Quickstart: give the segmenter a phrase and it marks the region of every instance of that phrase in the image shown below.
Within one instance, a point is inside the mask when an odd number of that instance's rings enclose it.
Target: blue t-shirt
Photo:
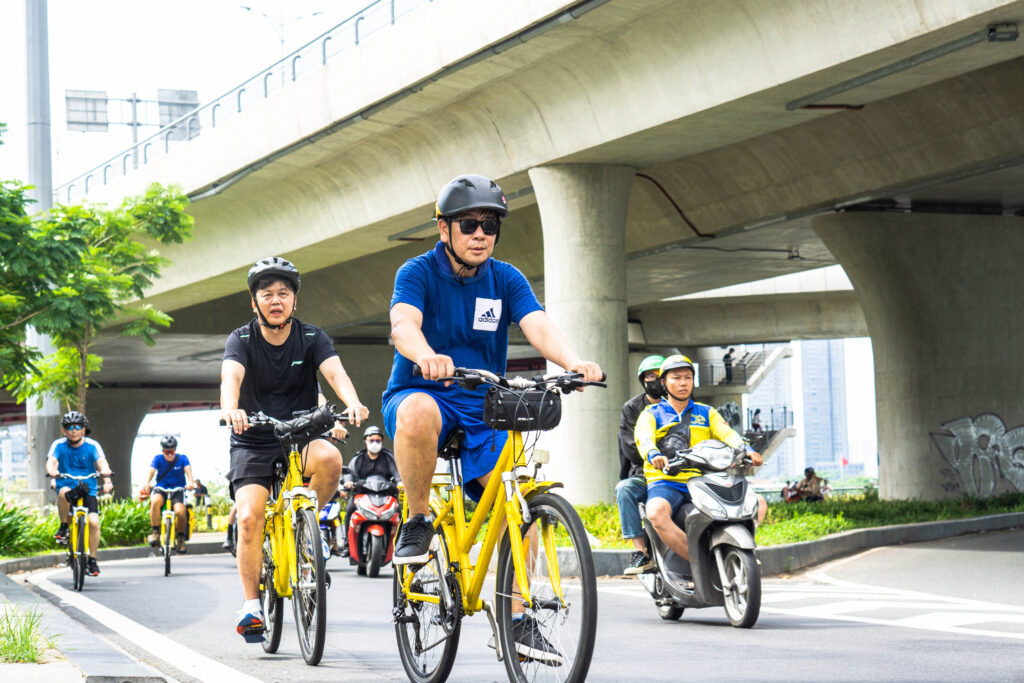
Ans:
[[[542,309],[529,283],[519,270],[509,264],[492,258],[477,268],[477,272],[473,277],[456,278],[443,244],[439,241],[433,250],[407,261],[397,272],[391,306],[401,302],[415,307],[423,313],[422,331],[428,343],[436,353],[450,356],[457,367],[479,368],[503,375],[506,369],[509,326],[531,313]],[[438,394],[467,408],[481,409],[484,387],[470,392],[453,384],[449,387],[411,375],[414,364],[396,350],[390,379],[384,394],[384,402],[393,393],[404,389],[419,388]]]
[[[96,462],[100,459],[105,459],[105,455],[99,443],[88,437],[83,438],[77,447],[71,445],[66,438],[62,437],[52,442],[47,458],[55,458],[58,463],[58,472],[80,476],[85,476],[96,472]],[[58,490],[63,487],[75,488],[78,484],[78,480],[67,478],[57,478],[56,485]],[[86,479],[90,495],[97,496],[97,478]]]
[[[180,487],[184,487],[186,483],[184,468],[191,465],[188,458],[185,454],[180,453],[176,453],[175,459],[169,462],[164,458],[163,454],[156,455],[151,463],[151,467],[156,469],[156,486],[166,489]]]

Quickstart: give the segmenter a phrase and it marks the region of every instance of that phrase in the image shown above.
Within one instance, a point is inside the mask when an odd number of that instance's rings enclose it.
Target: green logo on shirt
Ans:
[[[293,361],[291,365],[293,366],[302,364],[303,361],[301,360],[297,360],[299,361]]]

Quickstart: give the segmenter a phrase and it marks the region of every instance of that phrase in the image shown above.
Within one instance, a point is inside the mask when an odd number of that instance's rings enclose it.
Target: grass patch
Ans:
[[[42,625],[42,614],[35,606],[27,610],[23,610],[12,604],[4,605],[0,618],[0,662],[19,663],[37,663],[41,662],[47,650],[55,648],[56,637],[45,634]]]
[[[765,520],[757,530],[758,545],[766,546],[812,540],[836,533],[853,529],[974,517],[1013,512],[1024,512],[1024,493],[1012,493],[985,499],[965,498],[936,501],[906,500],[879,500],[877,490],[873,489],[862,495],[840,497],[816,503],[770,503]],[[631,548],[631,542],[622,539],[617,506],[613,503],[600,503],[576,507],[587,531],[597,538],[600,545],[594,545],[604,549]]]

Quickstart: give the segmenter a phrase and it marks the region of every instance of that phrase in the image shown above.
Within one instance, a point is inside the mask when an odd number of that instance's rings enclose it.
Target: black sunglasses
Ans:
[[[479,226],[485,235],[490,236],[496,235],[500,229],[501,221],[496,219],[489,219],[481,220],[465,218],[461,219],[456,218],[451,221],[458,223],[461,233],[468,236],[474,234]]]

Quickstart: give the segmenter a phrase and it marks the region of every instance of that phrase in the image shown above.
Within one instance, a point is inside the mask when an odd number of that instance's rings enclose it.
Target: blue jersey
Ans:
[[[184,468],[191,465],[187,456],[180,453],[176,453],[175,458],[170,462],[166,460],[162,454],[156,455],[151,463],[151,467],[156,469],[156,486],[166,489],[180,487],[184,487],[186,483]]]
[[[63,436],[52,443],[47,457],[56,459],[58,463],[58,471],[62,473],[84,476],[97,472],[96,462],[101,459],[106,459],[103,450],[99,443],[88,437],[83,438],[77,447],[72,446]],[[75,488],[78,484],[78,480],[67,478],[58,478],[56,482],[58,490],[63,487]],[[97,478],[86,479],[90,495],[97,496]]]
[[[401,303],[412,305],[423,313],[422,331],[428,343],[436,353],[450,356],[457,367],[479,368],[503,375],[506,369],[509,325],[542,308],[526,278],[513,265],[491,258],[477,268],[477,272],[473,277],[456,278],[442,242],[438,242],[432,251],[407,261],[397,272],[391,306]],[[483,387],[473,392],[454,385],[448,387],[412,375],[414,364],[396,351],[390,378],[383,401],[395,392],[412,388],[422,388],[468,409],[482,410]]]

